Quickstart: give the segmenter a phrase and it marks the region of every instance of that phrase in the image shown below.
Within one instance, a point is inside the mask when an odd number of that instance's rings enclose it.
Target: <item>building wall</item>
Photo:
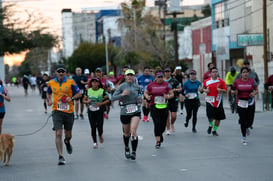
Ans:
[[[63,57],[67,58],[72,55],[74,49],[73,40],[73,24],[72,11],[68,12],[64,12],[63,10],[62,15],[62,34],[63,52]]]

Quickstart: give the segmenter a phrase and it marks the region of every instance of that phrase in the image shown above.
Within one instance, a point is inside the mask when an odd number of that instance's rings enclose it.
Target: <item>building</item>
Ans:
[[[96,15],[95,13],[88,11],[83,11],[79,13],[72,12],[72,10],[70,9],[63,9],[62,12],[62,37],[63,53],[63,57],[66,58],[70,57],[81,42],[86,42],[95,43],[96,41],[96,22],[95,24]]]

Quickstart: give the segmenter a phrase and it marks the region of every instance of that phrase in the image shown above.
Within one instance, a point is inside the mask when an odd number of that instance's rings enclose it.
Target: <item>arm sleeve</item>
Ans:
[[[114,101],[119,99],[123,96],[121,96],[122,91],[121,88],[123,86],[118,86],[118,87],[115,91],[112,97],[111,96],[111,101]]]

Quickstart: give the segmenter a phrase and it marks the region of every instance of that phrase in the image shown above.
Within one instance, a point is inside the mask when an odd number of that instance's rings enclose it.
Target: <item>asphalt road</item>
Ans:
[[[46,123],[49,115],[44,113],[42,100],[39,96],[37,90],[33,94],[30,90],[29,96],[25,97],[23,93],[23,88],[8,87],[12,101],[6,104],[7,113],[3,125],[3,133],[9,133],[15,135],[15,146],[10,166],[7,167],[0,163],[0,181],[84,181],[88,180],[101,181],[111,180],[124,181],[133,181],[137,180],[148,181],[165,181],[169,180],[199,181],[273,181],[273,112],[264,112],[256,113],[254,127],[247,139],[248,145],[244,146],[240,143],[241,137],[238,121],[238,115],[230,113],[229,109],[225,109],[227,119],[222,121],[218,132],[220,137],[214,137],[206,133],[208,122],[205,113],[205,109],[202,105],[198,113],[197,134],[191,133],[191,123],[187,129],[184,125],[185,115],[179,115],[176,124],[176,132],[169,136],[164,135],[165,139],[160,150],[154,149],[155,141],[153,134],[153,122],[141,122],[138,129],[138,134],[140,138],[136,161],[125,160],[121,125],[119,118],[119,109],[117,105],[112,109],[108,120],[105,120],[104,129],[104,143],[99,145],[99,149],[93,149],[91,140],[89,123],[85,112],[85,120],[76,120],[74,125],[72,143],[74,150],[72,155],[68,155],[64,148],[64,156],[68,164],[61,166],[57,165],[58,157],[55,145],[55,134],[52,130],[52,120],[50,119],[44,128],[37,133],[24,136],[19,135],[32,133]]]

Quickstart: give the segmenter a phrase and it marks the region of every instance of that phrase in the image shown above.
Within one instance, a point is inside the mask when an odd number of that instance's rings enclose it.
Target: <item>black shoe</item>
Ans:
[[[84,117],[83,114],[80,114],[80,117],[83,121]]]
[[[136,153],[137,152],[133,151],[130,156],[131,160],[135,160],[136,158]]]
[[[73,150],[72,146],[68,140],[67,143],[65,138],[64,142],[66,146],[66,149],[68,154],[72,154]]]
[[[211,134],[212,129],[213,128],[209,126],[207,132],[209,134]]]
[[[125,150],[125,157],[128,159],[132,158],[131,157],[130,151],[129,147],[126,147]]]
[[[155,146],[156,149],[160,149],[161,144],[160,141],[157,141],[156,145]]]
[[[212,131],[213,136],[219,136],[217,132],[216,131]]]
[[[66,162],[63,156],[59,156],[58,166],[59,165],[65,165],[66,163]]]
[[[194,127],[192,130],[193,133],[197,133],[197,131]]]
[[[164,140],[163,135],[161,135],[160,138],[160,142],[161,144]]]
[[[188,126],[188,122],[185,122],[184,125],[187,129]]]

